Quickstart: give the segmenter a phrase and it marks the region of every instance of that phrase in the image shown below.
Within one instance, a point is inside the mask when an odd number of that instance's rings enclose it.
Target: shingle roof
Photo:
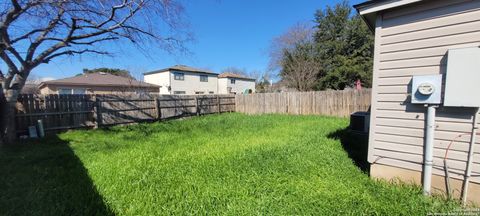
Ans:
[[[61,79],[42,82],[40,86],[55,84],[56,85],[76,85],[97,86],[110,86],[123,87],[121,86],[130,87],[160,87],[157,85],[151,84],[140,81],[133,79],[100,72],[101,73],[93,73],[85,74],[78,76]]]
[[[217,77],[220,78],[236,78],[241,79],[252,80],[256,80],[252,78],[251,78],[241,75],[233,73],[227,72],[221,74]]]
[[[179,71],[183,71],[199,73],[210,74],[214,75],[218,75],[218,74],[208,70],[195,68],[184,65],[174,65],[174,66],[162,69],[144,73],[144,75],[153,74],[168,71],[175,70]]]

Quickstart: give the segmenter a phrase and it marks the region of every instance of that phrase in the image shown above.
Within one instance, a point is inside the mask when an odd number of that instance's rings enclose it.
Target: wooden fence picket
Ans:
[[[249,95],[236,95],[235,102],[235,111],[237,112],[251,114],[276,113],[302,115],[326,115],[344,117],[349,116],[352,112],[359,111],[366,111],[370,108],[371,94],[371,89],[365,89],[363,90],[351,90],[335,91],[331,90],[311,92],[293,92],[271,93],[260,93]]]
[[[16,130],[19,135],[28,133],[28,126],[34,126],[41,119],[47,132],[78,128],[89,128],[146,121],[151,121],[186,116],[205,114],[235,111],[235,97],[231,95],[209,95],[205,96],[199,95],[190,96],[168,95],[160,95],[156,94],[148,95],[56,95],[41,95],[23,94],[18,97],[16,116]]]

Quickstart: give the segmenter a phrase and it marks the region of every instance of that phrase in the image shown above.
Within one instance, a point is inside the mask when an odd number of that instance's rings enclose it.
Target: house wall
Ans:
[[[136,93],[140,90],[150,93],[158,93],[158,88],[143,88],[133,87],[135,88],[130,87],[126,88],[122,87],[103,87],[99,86],[95,87],[88,86],[74,85],[76,86],[54,85],[46,85],[40,89],[40,94],[59,94],[58,90],[63,88],[82,89],[86,89],[86,93],[89,94],[111,94],[132,93]]]
[[[51,88],[47,86],[43,86],[45,87],[39,88],[40,95],[41,94],[53,94],[53,92]]]
[[[218,78],[218,93],[221,94],[229,94],[228,90],[227,89],[228,84],[227,86],[227,84],[228,78]]]
[[[375,164],[371,166],[370,175],[376,178],[380,178],[385,179],[391,181],[396,181],[401,180],[401,181],[421,186],[422,178],[422,172],[418,171],[391,166],[379,164]],[[432,187],[431,191],[435,194],[445,195],[446,187],[446,181],[444,176],[438,175],[432,175]],[[480,194],[480,184],[473,182],[469,183],[469,202],[480,203],[480,196],[477,195]],[[457,179],[450,179],[450,184],[453,198],[460,199],[463,184],[463,180]]]
[[[236,78],[219,78],[219,80],[222,80],[222,92],[226,92],[223,94],[227,94],[229,93],[227,89],[230,87],[232,88],[231,93],[241,94],[242,93],[247,89],[251,89],[253,93],[254,91],[255,93],[255,81],[251,80]],[[231,84],[231,79],[235,79],[235,84]],[[223,86],[225,82],[226,86]],[[219,87],[220,89],[220,85],[219,83]]]
[[[410,100],[410,85],[413,75],[422,75],[445,74],[447,53],[448,49],[480,46],[480,1],[454,0],[439,0],[437,1],[424,1],[400,8],[388,10],[378,16],[375,31],[375,48],[371,124],[368,161],[372,164],[371,176],[384,177],[377,167],[395,167],[419,173],[422,171],[423,157],[424,132],[426,109],[423,105],[411,105]],[[471,133],[474,111],[468,108],[450,108],[440,107],[437,111],[437,117],[434,146],[434,176],[444,176],[443,165],[443,158],[450,141],[462,133]],[[449,165],[452,178],[462,181],[467,159],[470,136],[464,135],[453,144],[449,153]],[[472,174],[476,175],[470,180],[476,184],[480,183],[480,137],[477,136]],[[402,177],[402,172],[394,172],[389,177],[395,176]],[[472,93],[470,97],[480,97],[478,93]],[[471,193],[470,198],[479,195]]]
[[[209,94],[209,92],[213,92],[213,94],[217,94],[218,90],[218,75],[211,74],[195,73],[191,72],[179,71],[177,72],[184,73],[184,80],[174,80],[174,73],[178,71],[171,71],[170,74],[171,85],[171,89],[170,93],[172,94],[176,91],[184,91],[188,94],[195,94],[195,92],[204,92],[204,94]],[[208,82],[200,82],[200,75],[208,75]]]
[[[168,71],[164,71],[166,72],[162,72],[153,74],[144,75],[144,82],[161,86],[159,92],[161,94],[170,94],[168,88],[170,85],[170,76],[169,78],[170,72]]]

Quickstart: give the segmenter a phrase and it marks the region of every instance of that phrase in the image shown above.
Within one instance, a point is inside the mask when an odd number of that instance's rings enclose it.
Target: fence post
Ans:
[[[90,94],[89,100],[91,103],[91,108],[90,106],[92,113],[93,113],[91,117],[91,121],[94,123],[93,128],[98,128],[96,117],[96,108],[97,110],[96,103],[96,95],[92,94],[91,96]]]
[[[199,110],[199,106],[198,102],[199,100],[198,96],[195,96],[195,111],[197,116],[201,115],[200,114]]]
[[[221,113],[220,100],[220,98],[218,94],[217,97],[217,101],[218,113]]]
[[[156,116],[157,120],[161,120],[161,112],[160,101],[158,97],[155,97],[155,104]]]
[[[95,108],[97,119],[96,117],[95,128],[96,128],[100,127],[102,124],[102,113],[101,106],[102,108],[101,102],[102,102],[99,98],[97,94],[95,97]]]
[[[290,103],[289,92],[285,92],[286,102],[286,114],[289,114],[289,105]]]

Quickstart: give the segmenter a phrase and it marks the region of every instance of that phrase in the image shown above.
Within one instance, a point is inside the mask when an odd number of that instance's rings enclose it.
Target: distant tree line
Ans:
[[[371,87],[373,59],[373,35],[363,21],[359,15],[351,13],[353,12],[347,1],[332,6],[328,6],[323,10],[319,10],[315,13],[314,26],[310,26],[307,24],[298,24],[289,29],[286,33],[274,39],[270,49],[270,68],[273,70],[278,70],[281,81],[290,87],[302,91],[332,89],[342,89],[354,86],[355,81],[360,80],[364,87]]]
[[[97,73],[101,72],[110,74],[123,77],[128,78],[134,79],[131,75],[129,71],[124,69],[110,68],[100,68],[88,69],[84,68],[83,70],[83,74],[96,73]],[[81,74],[77,74],[77,76],[79,75],[83,75]]]

